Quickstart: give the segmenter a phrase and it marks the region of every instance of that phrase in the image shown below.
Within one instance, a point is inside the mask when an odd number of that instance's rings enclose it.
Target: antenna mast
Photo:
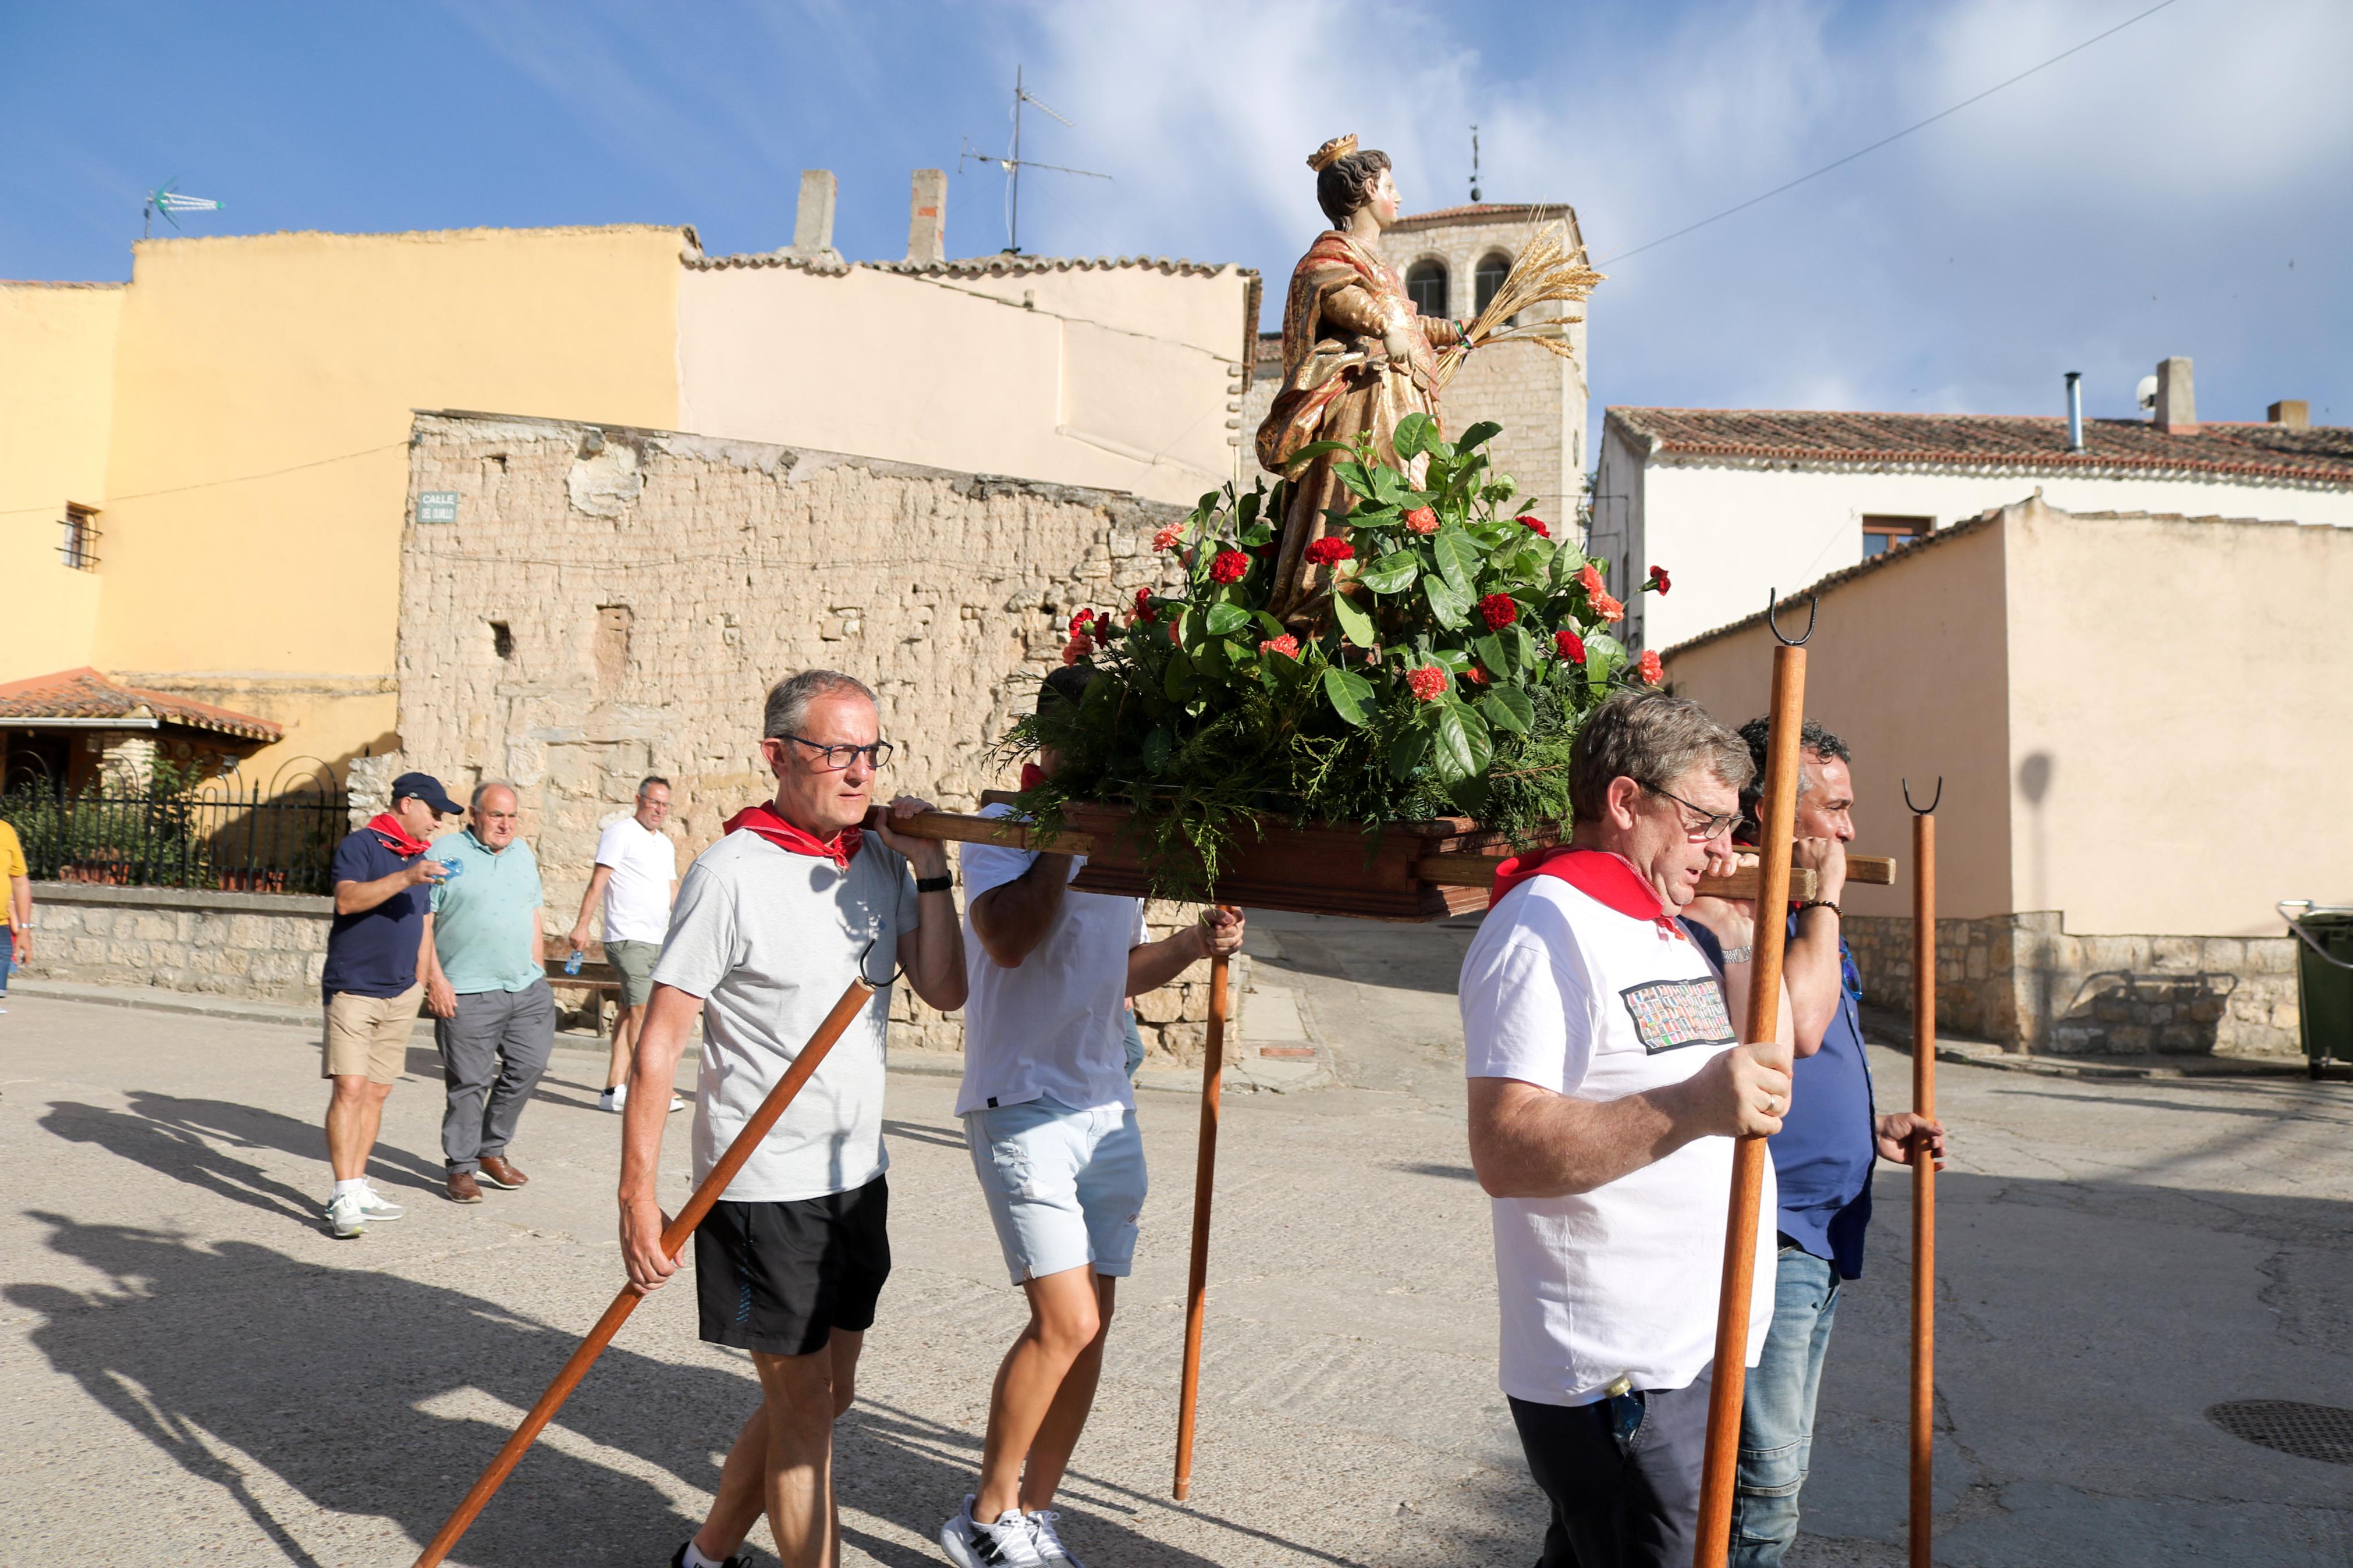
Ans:
[[[1018,238],[1018,171],[1027,166],[1107,180],[1113,177],[1104,174],[1025,160],[1021,157],[1021,119],[1023,104],[1033,105],[1067,127],[1074,128],[1068,119],[1025,89],[1022,68],[1017,64],[1017,79],[1013,107],[1013,134],[1010,156],[999,158],[972,149],[966,138],[959,157],[959,173],[968,160],[996,163],[1008,174],[1008,242],[1003,254],[1020,255]]]
[[[1471,125],[1472,159],[1470,185],[1470,199],[1474,205],[1482,201],[1480,185],[1478,126],[1474,123]]]

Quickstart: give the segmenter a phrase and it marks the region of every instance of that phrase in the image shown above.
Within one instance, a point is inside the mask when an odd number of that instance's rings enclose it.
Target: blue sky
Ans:
[[[902,254],[910,169],[955,166],[962,140],[1002,148],[1014,67],[1075,127],[1029,120],[1029,156],[1111,173],[1111,183],[1039,174],[1024,183],[1023,248],[1060,254],[1168,254],[1250,264],[1279,282],[1317,226],[1304,153],[1340,130],[1392,152],[1414,209],[1466,199],[1469,124],[1480,123],[1487,198],[1572,203],[1603,259],[1850,153],[2141,12],[2154,0],[1922,0],[1922,4],[1423,5],[1402,0],[776,4],[38,5],[0,4],[0,277],[123,279],[144,190],[170,176],[228,209],[184,220],[192,234],[649,221],[692,223],[714,254],[787,244],[799,170],[831,167],[842,182],[835,242],[853,258]],[[2353,425],[2353,8],[2333,0],[2179,0],[2151,17],[1954,117],[1750,211],[1613,265],[1593,304],[1590,378],[1599,403],[2057,413],[2063,371],[2084,370],[2092,413],[2131,415],[2133,384],[2167,353],[2196,358],[2200,412],[2208,419],[2259,419],[2273,398],[2307,397],[2316,419]],[[1002,175],[969,167],[950,183],[950,253],[984,254],[1005,245]]]

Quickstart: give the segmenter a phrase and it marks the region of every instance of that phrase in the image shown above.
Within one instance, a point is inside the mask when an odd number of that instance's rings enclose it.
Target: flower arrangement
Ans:
[[[1021,805],[1050,830],[1068,801],[1126,804],[1157,841],[1152,858],[1168,894],[1198,892],[1236,826],[1272,818],[1378,825],[1467,813],[1515,837],[1568,820],[1568,751],[1580,716],[1618,687],[1662,679],[1654,654],[1633,662],[1608,628],[1624,616],[1597,562],[1511,504],[1517,491],[1481,450],[1501,427],[1483,422],[1449,444],[1427,417],[1412,416],[1395,433],[1400,468],[1332,444],[1352,505],[1304,554],[1330,578],[1307,623],[1287,626],[1268,612],[1284,485],[1206,493],[1185,522],[1160,530],[1152,543],[1182,562],[1187,582],[1177,594],[1138,593],[1124,626],[1092,609],[1073,617],[1063,658],[1100,671],[1082,700],[1020,720],[1001,743],[1008,755],[1052,748],[1059,769],[1022,795]],[[1641,586],[1665,591],[1664,573]]]

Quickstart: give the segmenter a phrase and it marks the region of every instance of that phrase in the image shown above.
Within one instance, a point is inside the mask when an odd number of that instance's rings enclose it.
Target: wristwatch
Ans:
[[[917,878],[914,884],[918,893],[942,892],[951,890],[955,884],[955,877],[950,873],[934,877]]]

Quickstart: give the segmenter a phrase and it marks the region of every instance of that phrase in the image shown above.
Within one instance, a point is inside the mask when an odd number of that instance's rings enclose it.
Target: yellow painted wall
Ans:
[[[393,737],[392,686],[412,409],[515,409],[670,428],[678,421],[676,333],[679,258],[688,237],[674,226],[361,235],[303,234],[142,241],[122,306],[95,664],[290,724],[288,740],[247,765],[265,780],[285,758],[307,754],[335,763]]]
[[[1887,565],[1822,592],[1808,654],[1805,711],[1844,739],[1854,752],[1856,851],[1910,860],[1910,817],[1901,796],[1905,777],[1925,805],[1941,773],[1947,784],[1938,816],[1938,911],[1946,917],[1978,917],[2038,906],[2012,904],[2009,772],[2010,653],[2005,638],[2006,549],[2002,529],[1990,527],[1904,552]],[[1667,656],[1672,685],[1735,727],[1767,710],[1773,638],[1760,624]],[[1845,904],[1860,915],[1909,915],[1912,879],[1901,873],[1894,888],[1850,888]],[[1783,617],[1793,633],[1806,621],[1801,604]]]
[[[66,501],[105,509],[118,331],[126,290],[116,285],[0,283],[0,682],[92,663],[100,592],[100,575],[67,566],[58,554]],[[112,520],[101,509],[98,527],[111,530]]]

